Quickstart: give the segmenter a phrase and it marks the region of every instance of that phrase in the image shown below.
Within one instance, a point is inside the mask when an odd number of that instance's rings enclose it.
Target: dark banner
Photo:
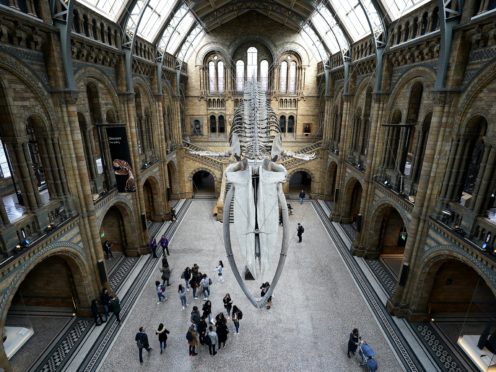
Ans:
[[[112,160],[112,164],[116,178],[117,186],[119,192],[136,192],[136,186],[134,172],[131,166],[131,160],[129,146],[126,133],[126,127],[106,127],[108,143]]]

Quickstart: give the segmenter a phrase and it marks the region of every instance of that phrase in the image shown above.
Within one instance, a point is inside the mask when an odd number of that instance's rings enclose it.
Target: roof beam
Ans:
[[[321,44],[324,46],[328,55],[327,54],[328,59],[333,53],[329,48],[323,39],[322,35],[320,33],[311,20],[309,20],[308,24],[317,36],[319,36]],[[338,44],[339,46],[339,41]]]
[[[338,25],[341,29],[351,49],[351,45],[354,43],[353,39],[344,25],[344,24],[337,14],[335,10],[329,0],[322,1],[336,21]]]
[[[157,46],[158,42],[160,41],[168,25],[175,14],[178,10],[183,4],[182,1],[178,0],[173,0],[177,2],[176,3],[172,9],[166,20],[164,22],[158,32],[156,37],[153,41],[153,45]]]

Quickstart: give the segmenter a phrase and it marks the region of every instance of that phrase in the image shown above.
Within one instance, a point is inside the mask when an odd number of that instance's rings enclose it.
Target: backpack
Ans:
[[[161,292],[165,292],[166,289],[164,285],[160,285],[160,288]]]
[[[304,233],[304,230],[303,226],[300,226],[300,231],[299,229],[300,233]]]
[[[193,336],[191,332],[189,330],[186,334],[186,338],[190,343],[193,339]]]
[[[144,346],[139,338],[137,341],[137,347],[141,349],[142,348],[144,348]]]
[[[209,285],[212,285],[212,281],[210,277],[209,280]]]
[[[241,310],[239,310],[237,316],[239,321],[240,320],[241,320],[243,316],[243,314]]]

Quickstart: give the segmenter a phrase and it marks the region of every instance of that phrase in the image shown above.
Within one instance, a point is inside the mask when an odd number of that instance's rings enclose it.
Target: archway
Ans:
[[[346,188],[346,192],[344,204],[343,222],[348,223],[352,223],[357,221],[360,211],[361,200],[362,194],[363,189],[360,183],[357,179],[352,179],[348,184]]]
[[[289,193],[297,193],[303,190],[307,193],[311,193],[311,189],[312,177],[308,172],[304,171],[298,171],[293,173],[289,181]]]
[[[337,171],[337,165],[334,161],[329,165],[327,173],[327,182],[326,193],[330,201],[336,201],[335,198],[336,185]]]
[[[100,228],[100,236],[102,240],[102,243],[107,240],[111,243],[112,249],[113,254],[126,254],[126,250],[128,246],[128,243],[126,233],[126,229],[123,216],[119,208],[113,205],[107,212],[104,217]]]
[[[193,191],[195,195],[200,194],[211,194],[215,193],[215,180],[212,174],[203,170],[201,170],[196,172],[193,176],[192,180],[193,184]]]
[[[404,256],[404,251],[408,237],[405,223],[399,212],[393,207],[389,205],[384,205],[375,212],[371,220],[372,222],[369,237],[372,243],[371,250],[371,255],[379,258],[388,268],[394,276],[399,277]]]
[[[39,358],[46,348],[72,320],[74,314],[79,314],[80,309],[88,309],[90,305],[87,293],[85,274],[73,259],[65,255],[60,254],[45,258],[30,270],[21,282],[12,298],[6,318],[2,336],[7,337],[3,344],[6,353],[14,370],[27,370]]]
[[[157,182],[152,178],[148,178],[143,185],[143,195],[145,207],[146,219],[152,221],[156,222],[161,221],[159,209],[161,201],[159,194]]]

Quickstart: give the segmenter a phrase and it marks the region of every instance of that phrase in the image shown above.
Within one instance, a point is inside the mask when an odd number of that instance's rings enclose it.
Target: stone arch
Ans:
[[[309,194],[312,192],[312,185],[316,179],[314,174],[309,170],[305,168],[298,168],[293,170],[289,173],[287,177],[288,181],[288,192],[298,192],[302,189]],[[297,177],[298,173],[307,178],[303,178],[298,182],[295,177]],[[293,178],[293,183],[292,181]]]
[[[310,57],[308,52],[305,47],[300,44],[296,42],[289,42],[277,48],[274,56],[275,60],[279,60],[282,55],[286,53],[293,53],[297,54],[300,58],[300,63],[304,66],[308,66],[310,63]]]
[[[100,237],[102,237],[102,243],[106,240],[110,240],[113,246],[113,251],[120,251],[127,255],[134,255],[137,253],[139,246],[139,241],[138,234],[136,234],[136,226],[137,226],[133,212],[133,208],[129,205],[129,201],[123,198],[107,206],[104,211],[102,211],[98,219],[97,224],[99,228]],[[109,226],[104,226],[107,217],[108,218]]]
[[[399,270],[402,262],[408,234],[407,225],[408,227],[408,220],[403,211],[388,200],[378,204],[372,209],[368,223],[368,227],[366,231],[367,251],[367,256],[374,258],[386,255],[390,257],[395,266],[390,268],[399,276]]]
[[[231,65],[231,57],[230,59],[231,54],[225,47],[218,43],[212,42],[203,45],[199,50],[196,55],[195,64],[198,66],[203,66],[203,62],[206,60],[207,56],[211,53],[217,53],[221,54],[224,58],[227,64]]]
[[[147,219],[153,221],[162,221],[162,216],[160,211],[160,207],[164,204],[163,200],[162,195],[160,184],[155,176],[150,175],[141,181],[142,193],[144,199],[145,211]]]
[[[216,174],[216,172],[206,167],[200,167],[193,170],[188,177],[188,180],[192,186],[193,193],[200,191],[203,192],[215,192],[219,187],[220,189],[220,184],[221,180],[219,178]],[[207,188],[203,189],[198,189],[199,185],[195,185],[195,182],[198,182],[198,175],[202,174],[206,174],[207,173],[212,177],[213,181],[213,185],[209,184]]]
[[[353,107],[362,106],[364,106],[364,104],[360,104],[361,99],[365,100],[365,96],[367,89],[367,88],[372,87],[373,89],[373,78],[374,77],[370,76],[366,78],[365,78],[357,85],[356,90],[354,97]]]
[[[255,34],[246,34],[241,37],[236,39],[230,44],[228,49],[230,54],[228,55],[233,56],[234,54],[242,45],[251,43],[252,42],[256,42],[261,44],[265,46],[269,50],[273,62],[275,59],[275,52],[277,49],[275,44],[270,40],[259,35]]]
[[[3,329],[5,325],[9,308],[16,293],[22,283],[29,273],[40,263],[50,257],[54,256],[63,258],[67,262],[73,274],[75,273],[77,277],[76,283],[76,287],[79,303],[79,309],[89,309],[91,300],[99,290],[93,287],[93,283],[89,279],[93,277],[86,263],[87,259],[83,255],[83,251],[82,247],[70,242],[57,241],[45,247],[29,257],[10,272],[11,274],[4,278],[5,283],[9,283],[2,292],[0,304],[0,312],[1,316],[0,327]]]
[[[386,107],[389,108],[389,112],[392,112],[395,105],[398,101],[401,94],[405,94],[409,91],[408,86],[418,81],[418,82],[422,83],[425,92],[430,91],[436,79],[435,72],[433,69],[425,67],[413,67],[403,74],[399,80],[398,80],[393,88]],[[423,109],[424,112],[432,111],[432,105],[427,105]],[[402,114],[404,114],[404,110],[402,110]]]
[[[343,203],[344,209],[342,215],[342,223],[348,223],[355,222],[360,211],[363,189],[362,181],[359,178],[351,177],[347,182],[344,191]]]
[[[419,284],[415,286],[411,297],[413,301],[412,306],[413,312],[417,314],[422,314],[426,317],[429,313],[428,304],[435,282],[438,273],[443,264],[447,262],[454,261],[458,262],[467,266],[480,276],[485,283],[496,298],[496,278],[492,270],[478,259],[458,246],[452,245],[441,245],[429,249],[427,253],[419,266],[420,270],[418,274],[415,282]]]

